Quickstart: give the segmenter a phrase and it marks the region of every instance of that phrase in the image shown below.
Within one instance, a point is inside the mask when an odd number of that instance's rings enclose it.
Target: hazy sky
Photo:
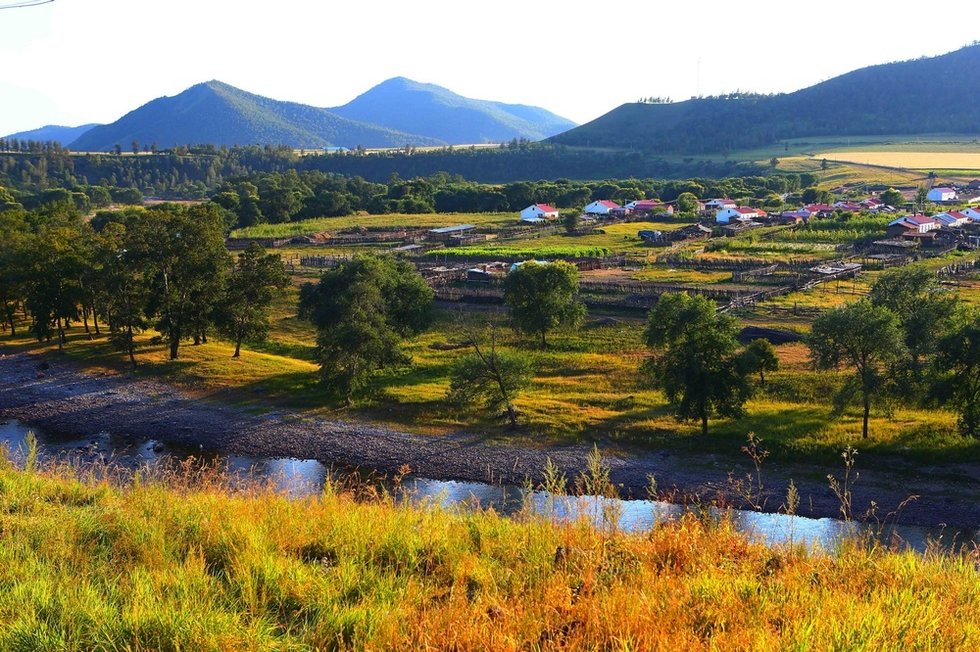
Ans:
[[[762,92],[791,91],[863,66],[945,53],[975,40],[980,12],[973,2],[946,2],[939,11],[944,20],[936,22],[927,6],[893,1],[691,0],[683,1],[475,0],[322,0],[58,0],[38,7],[0,10],[0,135],[52,124],[108,123],[153,98],[175,94],[196,83],[215,78],[256,94],[327,107],[342,104],[393,75],[441,85],[468,97],[538,105],[581,123],[639,97],[668,96],[677,99],[739,90]]]

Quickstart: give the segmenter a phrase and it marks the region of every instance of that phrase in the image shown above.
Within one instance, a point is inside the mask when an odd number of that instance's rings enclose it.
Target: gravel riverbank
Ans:
[[[104,431],[240,455],[316,459],[329,464],[360,467],[390,474],[406,463],[417,476],[435,479],[520,484],[526,476],[538,477],[548,456],[571,476],[584,468],[591,445],[533,447],[487,442],[480,436],[463,432],[444,436],[422,436],[367,423],[320,417],[303,412],[284,410],[257,415],[237,406],[194,396],[159,381],[126,375],[93,374],[56,355],[38,356],[0,350],[0,418],[16,419],[53,431],[81,435]],[[854,513],[862,513],[873,499],[882,517],[912,494],[920,496],[902,511],[900,523],[980,528],[980,464],[950,464],[913,468],[896,459],[873,458],[869,455],[858,457],[859,478],[854,489]],[[682,500],[698,495],[707,501],[722,498],[739,507],[728,477],[744,477],[750,469],[744,458],[644,450],[615,450],[605,457],[625,497],[645,497],[649,474],[655,475],[659,489]],[[843,468],[765,463],[762,476],[767,488],[766,511],[778,511],[788,483],[792,477],[801,495],[799,515],[815,517],[838,517],[840,504],[827,485],[827,473],[841,474]]]

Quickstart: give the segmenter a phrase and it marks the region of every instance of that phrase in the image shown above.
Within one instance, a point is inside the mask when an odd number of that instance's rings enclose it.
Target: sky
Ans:
[[[801,2],[770,0],[602,1],[554,0],[332,0],[56,0],[40,6],[0,10],[0,135],[54,124],[108,123],[154,98],[176,94],[197,83],[217,79],[258,95],[326,107],[342,105],[387,78],[400,76],[445,87],[467,97],[540,106],[582,124],[626,102],[652,96],[681,99],[733,91],[790,92],[861,67],[946,53],[975,41],[979,11],[971,1],[953,0],[942,5],[943,16],[961,16],[937,26],[924,5],[881,0]],[[0,0],[1,8],[17,0]]]

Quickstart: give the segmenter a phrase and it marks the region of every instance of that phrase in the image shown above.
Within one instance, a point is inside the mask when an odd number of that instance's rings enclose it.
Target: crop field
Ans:
[[[880,166],[918,170],[929,169],[954,169],[964,171],[976,171],[980,169],[980,145],[973,151],[954,152],[920,151],[863,151],[859,150],[831,151],[820,153],[816,157],[865,165]]]

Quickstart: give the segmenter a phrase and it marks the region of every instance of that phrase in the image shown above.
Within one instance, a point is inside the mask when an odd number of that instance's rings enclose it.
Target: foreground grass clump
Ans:
[[[259,487],[231,492],[219,474],[180,474],[160,480],[117,483],[78,480],[69,469],[17,470],[4,461],[0,475],[0,650],[168,649],[173,650],[300,649],[764,649],[976,649],[980,642],[980,585],[974,559],[870,550],[853,543],[827,554],[752,544],[726,524],[714,525],[689,517],[636,536],[592,528],[582,523],[556,524],[543,517],[505,518],[491,512],[458,512],[432,507],[412,507],[405,501],[329,486],[321,495],[297,501]]]

